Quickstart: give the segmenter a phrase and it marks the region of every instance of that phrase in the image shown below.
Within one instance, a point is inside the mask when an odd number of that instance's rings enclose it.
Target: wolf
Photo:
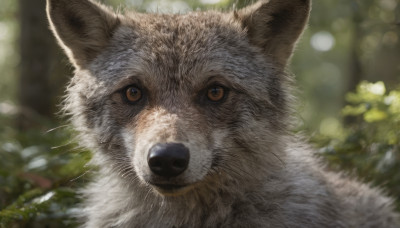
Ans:
[[[394,211],[392,201],[379,190],[328,170],[302,141],[290,132],[293,98],[291,94],[292,78],[286,69],[294,48],[307,23],[311,6],[310,0],[279,0],[259,1],[245,8],[228,12],[207,11],[182,14],[146,14],[135,12],[118,13],[103,5],[89,0],[47,0],[47,12],[51,29],[75,68],[75,74],[68,87],[65,109],[79,135],[80,144],[94,151],[91,163],[99,168],[93,182],[84,190],[83,227],[247,227],[368,228],[399,228],[399,215]]]

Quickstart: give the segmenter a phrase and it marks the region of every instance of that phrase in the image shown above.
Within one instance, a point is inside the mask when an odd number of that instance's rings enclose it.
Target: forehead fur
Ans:
[[[151,14],[145,15],[138,13],[123,15],[117,14],[102,5],[90,0],[47,0],[47,11],[51,27],[59,42],[68,55],[71,61],[78,70],[88,69],[95,59],[109,47],[111,42],[115,43],[123,28],[130,28],[135,29],[132,35],[136,35],[137,41],[141,40],[144,48],[153,45],[150,50],[162,53],[167,49],[163,46],[169,46],[174,52],[168,52],[169,55],[179,52],[181,58],[185,54],[189,55],[196,51],[196,44],[200,45],[203,41],[207,47],[216,47],[216,44],[232,44],[225,47],[234,46],[240,49],[239,43],[251,43],[250,48],[254,50],[256,46],[276,66],[284,68],[290,58],[293,48],[305,25],[309,15],[310,5],[309,0],[263,0],[242,10],[228,13],[208,12],[204,13],[198,12],[181,15],[165,15]],[[120,39],[117,43],[126,43],[127,38],[124,42]],[[168,58],[169,63],[177,58]],[[236,53],[240,53],[239,49]]]
[[[131,79],[133,83],[140,81],[155,91],[171,91],[175,88],[181,91],[192,91],[198,89],[211,77],[223,77],[234,83],[230,86],[243,90],[241,80],[246,79],[246,86],[251,87],[253,91],[261,91],[274,74],[278,74],[281,70],[273,68],[260,49],[251,45],[248,40],[245,29],[229,15],[217,12],[194,12],[184,15],[134,14],[129,14],[121,19],[121,26],[116,31],[109,46],[99,57],[94,60],[90,71],[100,80],[106,83],[108,88],[113,88],[110,84],[118,88],[120,83],[125,86]]]

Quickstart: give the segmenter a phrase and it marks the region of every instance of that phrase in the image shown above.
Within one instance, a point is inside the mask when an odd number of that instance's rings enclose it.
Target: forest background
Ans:
[[[400,210],[400,3],[396,0],[315,0],[308,29],[299,43],[289,70],[294,73],[298,87],[299,102],[296,107],[298,111],[298,120],[293,131],[302,134],[314,147],[317,155],[328,161],[331,169],[344,171],[375,186],[379,186],[397,200],[397,209]],[[90,152],[81,149],[71,139],[75,133],[69,128],[67,121],[57,114],[67,82],[74,70],[50,33],[45,15],[45,0],[1,0],[0,5],[0,227],[76,227],[77,223],[71,215],[80,211],[77,190],[87,182],[94,168],[85,165],[90,158]],[[194,10],[216,9],[225,11],[245,6],[253,2],[241,0],[102,0],[121,12],[130,7],[142,12],[164,12],[183,13]]]

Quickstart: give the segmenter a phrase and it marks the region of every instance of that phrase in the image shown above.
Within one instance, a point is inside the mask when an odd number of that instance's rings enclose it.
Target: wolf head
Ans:
[[[244,9],[228,13],[214,12],[195,12],[184,15],[143,14],[139,13],[116,14],[103,5],[87,0],[47,0],[47,11],[52,30],[77,71],[68,89],[68,96],[65,109],[71,114],[73,123],[82,136],[82,144],[96,151],[94,159],[101,169],[117,173],[128,183],[149,187],[162,195],[183,195],[193,191],[236,186],[252,188],[267,173],[272,173],[280,168],[280,159],[284,157],[282,138],[285,134],[289,99],[285,69],[296,42],[302,32],[308,18],[310,7],[310,0],[278,0],[262,1]]]

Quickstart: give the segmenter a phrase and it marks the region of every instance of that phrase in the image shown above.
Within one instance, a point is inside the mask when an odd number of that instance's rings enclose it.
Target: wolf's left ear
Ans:
[[[61,45],[74,65],[79,68],[85,68],[91,60],[93,60],[105,47],[108,43],[114,31],[119,24],[119,19],[111,10],[99,4],[89,0],[47,0],[47,13],[52,30]]]
[[[247,31],[251,43],[263,49],[265,53],[279,64],[285,66],[292,53],[295,44],[302,32],[308,20],[311,6],[311,0],[261,0],[260,2],[238,11],[234,12],[235,19],[239,20],[242,25]]]

